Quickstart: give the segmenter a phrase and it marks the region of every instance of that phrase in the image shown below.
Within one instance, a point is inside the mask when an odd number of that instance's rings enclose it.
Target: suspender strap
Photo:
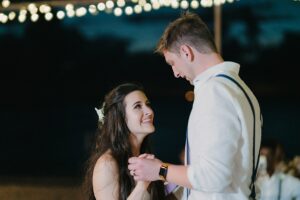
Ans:
[[[250,98],[244,89],[236,80],[229,76],[224,74],[219,74],[215,77],[220,77],[225,78],[233,82],[234,83],[242,90],[246,97],[250,105],[253,115],[253,149],[252,166],[253,166],[251,179],[250,190],[251,188],[250,198],[255,200],[256,196],[255,186],[254,184],[257,171],[259,160],[259,156],[255,165],[255,133],[256,132],[255,127],[256,118],[255,117],[255,112],[253,104]]]
[[[186,131],[186,147],[185,151],[186,151],[185,155],[186,157],[186,164],[189,165],[190,163],[190,152],[189,148],[188,135],[188,131]],[[186,193],[186,199],[188,199],[188,197],[190,194],[190,189],[186,188],[185,191],[186,189],[185,195]]]
[[[281,200],[281,196],[282,186],[282,181],[283,181],[281,176],[279,176],[279,183],[278,187],[279,185],[278,189],[278,193],[277,200]]]

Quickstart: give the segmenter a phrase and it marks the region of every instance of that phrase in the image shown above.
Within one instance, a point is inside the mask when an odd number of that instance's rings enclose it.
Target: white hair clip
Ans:
[[[95,108],[96,114],[97,112],[99,123],[100,121],[103,125],[104,121],[104,103],[101,109],[99,109]]]

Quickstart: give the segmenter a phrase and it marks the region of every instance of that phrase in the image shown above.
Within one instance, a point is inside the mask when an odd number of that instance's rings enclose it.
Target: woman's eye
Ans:
[[[133,108],[138,109],[142,107],[140,106],[142,105],[138,104]]]
[[[147,102],[146,105],[151,108],[151,103],[149,102]]]

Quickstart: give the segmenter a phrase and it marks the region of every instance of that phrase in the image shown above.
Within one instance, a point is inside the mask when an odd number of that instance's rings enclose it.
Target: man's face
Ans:
[[[192,79],[190,75],[186,61],[180,54],[174,53],[171,52],[166,50],[166,51],[163,52],[166,62],[171,66],[174,74],[175,78],[180,78],[178,77],[185,78],[187,81],[192,82]]]

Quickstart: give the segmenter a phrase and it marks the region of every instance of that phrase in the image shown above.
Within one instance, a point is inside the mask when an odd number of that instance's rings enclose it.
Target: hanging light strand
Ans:
[[[200,7],[210,7],[227,3],[232,3],[236,0],[113,0],[115,1],[109,0],[68,0],[41,1],[12,3],[8,0],[2,0],[0,8],[0,23],[4,24],[10,21],[18,20],[21,24],[27,20],[34,22],[38,21],[40,18],[44,18],[45,20],[50,21],[55,17],[61,20],[68,16],[69,18],[76,17],[82,17],[89,13],[93,15],[96,15],[101,12],[111,13],[118,17],[124,14],[126,15],[139,14],[143,12],[149,12],[153,10],[157,10],[163,7],[169,7],[175,9],[197,9]]]

